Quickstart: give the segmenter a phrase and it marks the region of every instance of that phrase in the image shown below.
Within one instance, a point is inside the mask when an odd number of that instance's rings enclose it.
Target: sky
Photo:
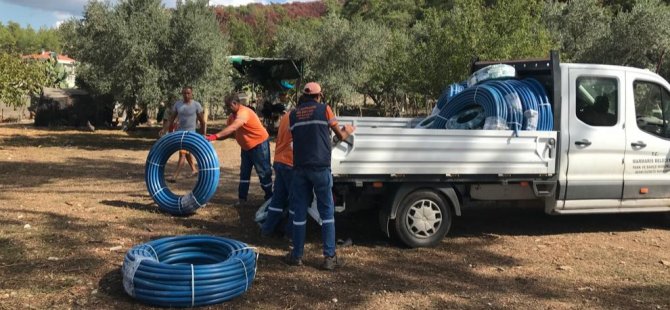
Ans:
[[[81,17],[84,7],[88,0],[0,0],[0,21],[5,25],[10,21],[14,21],[25,27],[29,25],[36,29],[43,27],[56,27],[64,21],[72,17]],[[231,5],[235,6],[244,5],[251,3],[262,3],[266,4],[271,3],[304,2],[314,0],[210,0],[210,5]],[[167,7],[174,7],[177,0],[161,0]]]

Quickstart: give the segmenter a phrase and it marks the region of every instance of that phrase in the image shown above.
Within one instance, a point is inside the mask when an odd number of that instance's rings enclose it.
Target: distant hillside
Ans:
[[[298,2],[294,3],[265,5],[261,4],[251,4],[244,6],[237,7],[227,6],[218,6],[214,8],[218,20],[222,31],[227,34],[231,41],[233,54],[242,54],[256,56],[267,56],[275,33],[279,25],[295,20],[319,18],[325,15],[327,8],[323,2],[319,1],[313,2]]]
[[[235,7],[231,6],[216,6],[214,9],[219,20],[224,25],[233,18],[241,20],[252,26],[257,22],[259,18],[276,23],[280,23],[287,18],[291,19],[308,18],[317,18],[323,16],[326,12],[326,5],[320,1],[312,2],[300,2],[281,4],[272,4],[268,5],[258,4],[251,4],[244,6]]]

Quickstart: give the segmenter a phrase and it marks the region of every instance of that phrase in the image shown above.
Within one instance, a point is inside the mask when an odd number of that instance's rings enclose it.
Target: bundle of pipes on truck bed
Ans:
[[[547,214],[623,213],[628,212],[670,212],[670,84],[658,75],[647,70],[620,66],[560,63],[558,52],[552,52],[549,59],[485,62],[476,60],[472,65],[472,73],[492,65],[504,65],[514,68],[514,77],[478,80],[472,85],[450,86],[442,107],[439,99],[435,110],[442,123],[434,126],[424,118],[340,117],[339,123],[356,125],[356,131],[348,140],[334,143],[332,158],[333,188],[338,209],[348,212],[372,208],[378,208],[380,228],[388,235],[394,234],[409,247],[434,246],[448,233],[454,217],[474,201],[533,200],[541,201]],[[487,117],[500,117],[491,113],[480,98],[483,87],[487,86],[500,96],[497,104],[509,107],[511,97],[518,96],[520,107],[513,119],[506,116],[499,126],[485,127]],[[482,114],[484,122],[469,129],[445,129],[450,118],[467,115],[473,119],[454,119],[461,123],[468,122]]]

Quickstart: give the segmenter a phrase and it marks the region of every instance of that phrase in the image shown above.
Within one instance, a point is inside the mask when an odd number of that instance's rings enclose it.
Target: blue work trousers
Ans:
[[[238,198],[241,200],[247,200],[249,188],[252,167],[254,166],[260,181],[261,187],[265,193],[264,198],[266,200],[272,197],[272,172],[270,162],[270,153],[269,140],[266,140],[248,151],[242,150],[241,152],[240,181],[238,189]]]
[[[322,221],[322,232],[323,252],[324,256],[329,257],[335,256],[335,235],[334,204],[332,192],[333,179],[330,168],[294,168],[294,172],[290,198],[290,207],[294,210],[293,227],[293,241],[294,247],[292,253],[292,257],[299,258],[303,256],[306,231],[306,225],[307,209],[311,204],[313,200],[313,195],[316,195],[317,208]]]
[[[274,232],[278,224],[281,220],[287,207],[289,207],[289,200],[293,174],[293,170],[291,166],[275,161],[274,166],[275,175],[273,196],[268,208],[267,217],[262,226],[262,234],[270,234]],[[292,230],[293,211],[289,208],[288,213],[288,221],[285,230],[286,235],[291,236]]]

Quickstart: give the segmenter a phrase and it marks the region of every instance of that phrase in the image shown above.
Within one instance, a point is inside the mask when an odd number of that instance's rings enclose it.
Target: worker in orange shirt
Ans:
[[[225,128],[215,134],[208,135],[206,140],[213,141],[221,138],[226,139],[234,135],[241,149],[240,182],[238,188],[238,202],[234,205],[239,205],[246,202],[249,188],[252,167],[255,167],[262,188],[265,193],[264,199],[267,200],[271,198],[273,194],[272,187],[272,173],[270,161],[269,134],[262,125],[260,120],[254,111],[240,103],[240,97],[236,94],[225,97],[225,103],[230,114]]]
[[[293,156],[292,137],[289,124],[289,113],[285,113],[280,119],[276,141],[274,161],[275,180],[274,181],[274,191],[272,199],[267,209],[267,219],[263,222],[260,233],[264,236],[270,236],[275,232],[277,224],[280,222],[285,209],[289,204],[289,198],[293,172]],[[288,210],[289,213],[287,226],[284,233],[291,238],[292,231],[292,210]]]

